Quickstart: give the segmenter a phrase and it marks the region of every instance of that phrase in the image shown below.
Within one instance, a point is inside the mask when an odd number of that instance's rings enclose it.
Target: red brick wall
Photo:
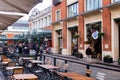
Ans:
[[[57,5],[52,7],[52,22],[56,22],[56,10],[60,10],[61,12],[61,20],[66,18],[67,17],[67,13],[66,2],[68,0],[62,0],[62,2],[61,3]],[[67,48],[67,26],[66,21],[63,21],[62,27],[63,27],[62,31],[63,37],[63,48]],[[53,36],[54,36],[54,35],[53,34]]]
[[[111,37],[112,39],[111,34],[111,13],[109,9],[110,8],[103,8],[103,14],[102,12],[103,20],[103,31],[105,34],[105,36],[103,38],[103,50],[106,51],[111,51],[112,44],[111,43]],[[104,6],[110,4],[111,2],[111,0],[103,0],[103,4]],[[105,48],[105,44],[108,44],[108,48]]]
[[[61,3],[57,5],[52,7],[52,22],[56,22],[56,10],[60,10],[61,12],[61,19],[65,19],[67,15],[66,0],[62,0],[62,2]]]
[[[79,21],[78,32],[80,36],[79,38],[78,45],[79,43],[78,48],[80,49],[84,49],[84,17],[83,16],[79,16]],[[79,13],[83,13],[84,11],[84,0],[79,0]],[[82,46],[83,47],[80,47],[80,43]]]

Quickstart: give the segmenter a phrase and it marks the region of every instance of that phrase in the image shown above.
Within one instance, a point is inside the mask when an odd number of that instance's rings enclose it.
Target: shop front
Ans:
[[[89,44],[92,48],[92,58],[97,58],[102,59],[102,36],[106,35],[105,34],[101,32],[101,22],[96,22],[94,23],[86,24],[86,30],[87,34],[86,34],[88,42],[87,40],[87,44]]]

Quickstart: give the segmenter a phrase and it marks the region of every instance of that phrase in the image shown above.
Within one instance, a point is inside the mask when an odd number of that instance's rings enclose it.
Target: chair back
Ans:
[[[96,78],[96,80],[105,80],[105,75],[107,74],[100,72],[98,72]]]
[[[23,74],[24,72],[24,68],[17,68],[13,69],[13,74]]]
[[[10,62],[12,60],[8,59],[3,59],[2,62]]]
[[[63,72],[67,72],[69,65],[70,64],[64,64],[63,69],[62,73]]]
[[[69,65],[70,64],[64,64],[63,69],[66,70],[68,69]]]
[[[23,79],[26,80],[39,80],[37,78],[33,78],[31,79]]]
[[[62,67],[62,61],[59,61],[57,66],[60,68]]]
[[[1,55],[1,59],[6,59],[8,58],[4,55]]]
[[[16,62],[8,62],[8,66],[16,66]]]
[[[46,60],[45,58],[45,64],[51,64],[51,60],[47,58]]]

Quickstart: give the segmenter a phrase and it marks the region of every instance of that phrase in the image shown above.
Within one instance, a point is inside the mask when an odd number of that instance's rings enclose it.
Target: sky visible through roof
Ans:
[[[36,8],[40,11],[41,11],[48,7],[52,4],[52,0],[43,0],[43,2],[38,4],[34,7],[33,7],[29,13],[29,15],[25,15],[25,16],[19,19],[20,20],[28,20],[29,16],[30,15],[31,15],[32,10]]]

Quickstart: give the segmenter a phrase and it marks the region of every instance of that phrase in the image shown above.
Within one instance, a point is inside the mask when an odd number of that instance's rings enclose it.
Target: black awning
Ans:
[[[68,30],[74,31],[78,30],[78,26],[76,24],[75,26],[69,27],[68,26]]]
[[[120,22],[120,18],[115,18],[114,21],[119,22]]]
[[[40,35],[42,37],[46,36],[44,37],[48,36],[51,36],[52,35],[52,31],[50,30],[38,30],[38,35]]]
[[[59,29],[54,31],[59,32],[63,30],[61,29]]]

